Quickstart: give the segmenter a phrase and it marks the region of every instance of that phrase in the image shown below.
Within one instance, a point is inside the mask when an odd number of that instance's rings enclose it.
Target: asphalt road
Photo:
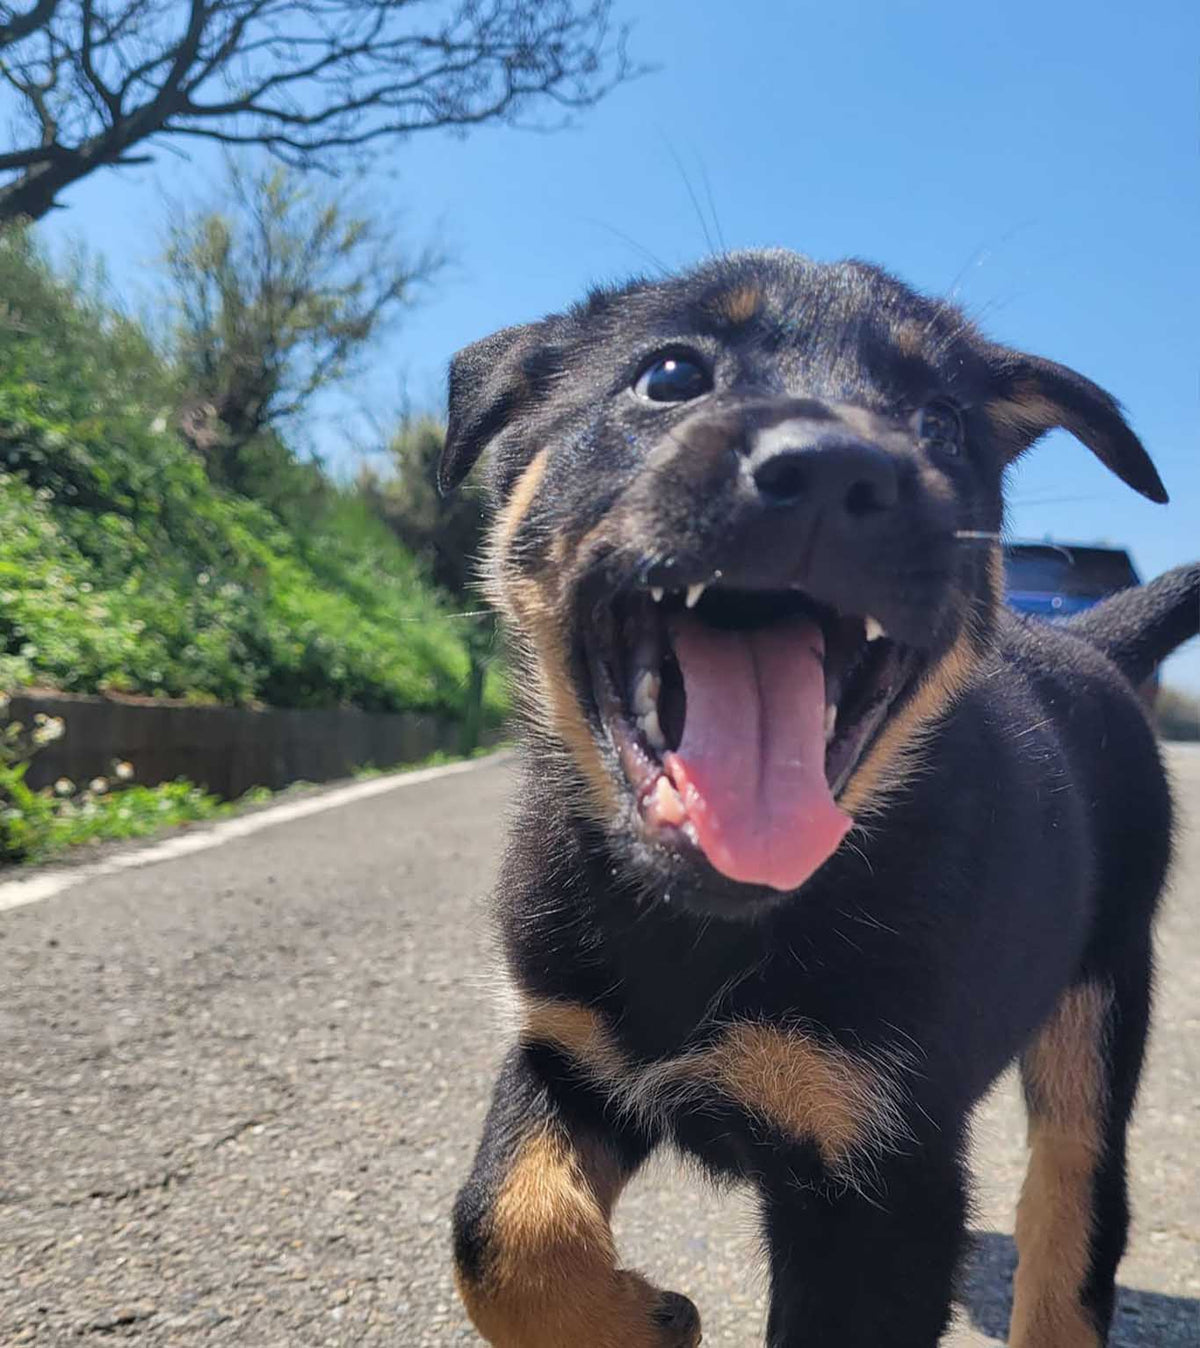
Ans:
[[[465,1346],[476,1342],[453,1296],[447,1258],[449,1201],[469,1162],[505,1031],[495,1005],[483,901],[500,842],[509,769],[491,763],[469,773],[412,786],[273,827],[201,853],[83,882],[47,900],[0,913],[0,1345],[76,1344],[94,1337],[161,1344]],[[1161,975],[1157,1030],[1132,1146],[1136,1216],[1114,1345],[1198,1348],[1200,1329],[1200,752],[1172,754],[1187,818],[1174,889],[1160,927]],[[738,1195],[716,1196],[664,1163],[634,1184],[617,1217],[623,1253],[663,1285],[687,1291],[702,1308],[706,1343],[742,1348],[762,1342],[762,1286],[750,1209]],[[1003,1343],[1012,1257],[1012,1211],[1021,1176],[1022,1126],[1009,1080],[982,1109],[976,1132],[979,1246],[953,1345]]]

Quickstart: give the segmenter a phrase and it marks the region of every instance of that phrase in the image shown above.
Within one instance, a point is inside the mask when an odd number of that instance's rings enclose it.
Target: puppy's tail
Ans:
[[[1155,667],[1181,644],[1200,633],[1200,562],[1171,569],[1147,584],[1120,591],[1065,622],[1065,627],[1105,653],[1133,684],[1138,684],[1151,675]]]

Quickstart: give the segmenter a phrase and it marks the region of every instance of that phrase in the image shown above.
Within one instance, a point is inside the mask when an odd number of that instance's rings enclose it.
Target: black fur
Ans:
[[[533,1028],[505,1064],[474,1172],[455,1209],[460,1277],[487,1281],[490,1211],[519,1137],[544,1124],[609,1138],[629,1174],[664,1137],[698,1158],[713,1174],[757,1185],[771,1264],[770,1348],[931,1348],[944,1332],[965,1240],[967,1127],[974,1103],[1038,1033],[1069,988],[1102,988],[1100,1153],[1092,1188],[1082,1316],[1103,1342],[1127,1223],[1123,1148],[1149,1021],[1152,918],[1170,859],[1171,807],[1156,742],[1131,684],[1200,627],[1200,566],[1115,597],[1062,627],[1021,619],[1002,606],[988,536],[1002,527],[1002,470],[1052,423],[1066,426],[1133,487],[1165,500],[1157,474],[1111,397],[1064,367],[991,346],[951,306],[922,298],[865,264],[822,267],[785,253],[739,254],[677,279],[602,293],[571,313],[499,335],[456,361],[444,483],[456,483],[489,444],[492,496],[500,509],[540,451],[542,475],[493,564],[501,602],[512,577],[543,580],[567,655],[561,675],[576,700],[617,803],[600,808],[576,744],[536,704],[549,678],[535,634],[518,682],[533,691],[517,812],[496,895],[508,963],[519,990],[536,1001],[586,1008],[616,1046],[629,1078],[710,1050],[730,1027],[749,1023],[802,1031],[806,1043],[867,1066],[895,1108],[886,1129],[840,1166],[820,1146],[707,1079],[691,1095],[639,1112],[614,1083]],[[903,718],[950,652],[969,649],[969,672],[914,734],[916,757],[886,773],[847,840],[799,890],[786,895],[725,879],[695,853],[668,845],[642,828],[589,680],[588,646],[612,598],[652,584],[683,587],[717,568],[739,600],[799,583],[813,600],[843,612],[874,615],[914,653],[915,671],[887,715]],[[807,425],[804,400],[870,412],[896,479],[897,506],[841,517],[822,499],[771,514],[744,487],[761,428],[786,417]],[[655,352],[685,348],[705,357],[717,385],[703,405],[645,408],[628,391]],[[922,443],[912,416],[951,398],[963,423],[961,445]],[[820,429],[794,451],[801,469],[865,435],[857,421],[835,444]],[[691,1344],[672,1328],[629,1343]],[[669,474],[653,465],[683,444]]]
[[[1123,591],[1103,604],[1078,614],[1065,624],[1067,629],[1104,652],[1134,685],[1149,677],[1159,663],[1178,646],[1195,634],[1200,623],[1200,564],[1176,568],[1143,587]]]

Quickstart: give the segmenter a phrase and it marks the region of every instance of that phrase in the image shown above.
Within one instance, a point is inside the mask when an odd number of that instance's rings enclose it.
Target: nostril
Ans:
[[[900,491],[899,476],[895,462],[886,454],[870,446],[860,446],[847,455],[841,493],[843,508],[848,517],[859,520],[893,509],[898,503]]]
[[[845,510],[849,515],[859,517],[875,513],[888,507],[882,499],[876,483],[865,480],[860,480],[853,483],[847,491],[844,500]]]
[[[759,492],[769,503],[779,505],[793,504],[804,495],[806,488],[806,470],[803,452],[789,453],[785,452],[772,456],[755,467],[753,474],[755,484]]]

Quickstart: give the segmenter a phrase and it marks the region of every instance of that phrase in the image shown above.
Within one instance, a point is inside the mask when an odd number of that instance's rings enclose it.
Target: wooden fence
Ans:
[[[81,696],[36,691],[12,696],[10,717],[29,725],[38,712],[65,720],[66,734],[36,754],[26,780],[38,788],[65,777],[80,785],[97,776],[111,776],[116,760],[131,763],[136,781],[148,785],[184,777],[223,797],[236,797],[254,785],[277,789],[299,780],[319,782],[344,777],[367,764],[382,768],[420,760],[438,750],[457,750],[462,732],[460,723],[418,713],[369,713],[352,709],[310,710],[250,709],[194,705],[182,702]]]

